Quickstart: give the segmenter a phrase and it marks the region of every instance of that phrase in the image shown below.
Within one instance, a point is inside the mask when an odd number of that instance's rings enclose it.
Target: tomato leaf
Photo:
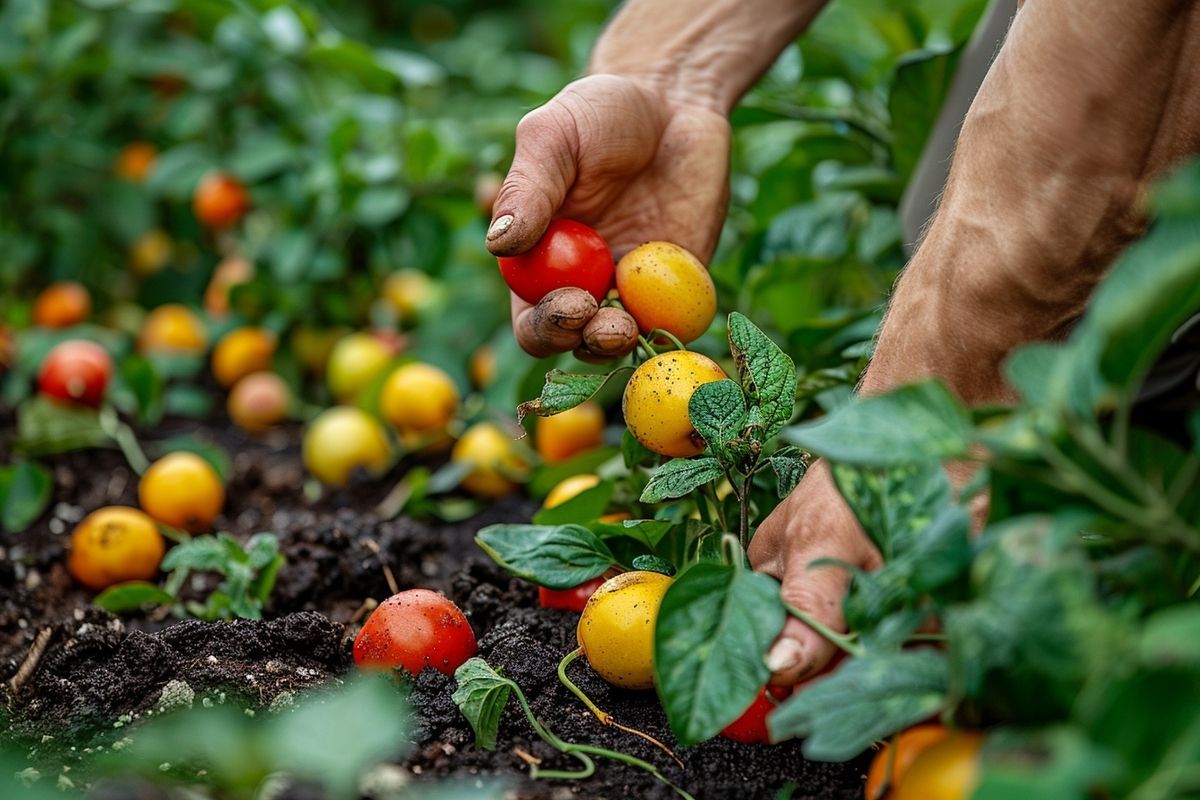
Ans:
[[[703,384],[696,388],[689,402],[688,410],[693,426],[708,446],[712,454],[724,462],[733,465],[747,451],[749,443],[737,439],[747,423],[746,398],[740,386],[732,380],[727,379]]]
[[[888,106],[892,123],[892,136],[891,149],[897,170],[905,181],[911,176],[925,147],[926,141],[936,121],[957,68],[961,49],[942,47],[936,49],[918,50],[908,53],[898,61],[889,94]]]
[[[614,484],[608,480],[601,483],[552,508],[543,508],[534,515],[533,522],[540,525],[566,524],[571,522],[592,521],[600,517],[608,506],[614,491]]]
[[[592,397],[610,380],[616,376],[632,371],[631,366],[622,366],[606,374],[589,374],[567,373],[561,370],[553,369],[546,373],[545,382],[539,398],[522,403],[517,408],[518,424],[522,423],[525,417],[531,414],[539,416],[552,416],[579,405]]]
[[[777,491],[779,499],[785,498],[793,491],[803,477],[808,467],[808,459],[803,453],[791,447],[785,447],[767,459],[777,476]]]
[[[31,462],[19,462],[10,466],[0,467],[0,527],[9,532],[18,532],[27,528],[42,515],[50,501],[53,487],[53,478],[46,468]]]
[[[764,426],[764,438],[774,437],[790,420],[794,409],[797,377],[794,361],[743,314],[735,312],[729,315],[728,322],[730,347],[740,375],[742,385],[752,404],[761,407]]]
[[[720,463],[714,456],[688,459],[677,458],[667,462],[656,469],[642,493],[639,501],[646,503],[656,503],[666,499],[684,496],[700,486],[723,476],[725,472]]]
[[[141,581],[128,581],[107,588],[93,599],[93,605],[115,614],[120,614],[139,610],[148,605],[169,605],[175,603],[175,597],[152,583]]]
[[[937,512],[952,502],[952,490],[946,473],[938,462],[928,462],[883,468],[836,464],[832,468],[833,476],[840,492],[884,558],[889,561],[899,552],[903,551],[920,532],[928,526]]]
[[[722,564],[696,563],[677,578],[664,596],[655,628],[655,655],[656,681],[659,695],[678,740],[686,746],[708,739],[738,717],[754,699],[770,675],[763,656],[785,623],[786,613],[779,595],[779,584],[767,575]]]
[[[98,412],[94,409],[70,406],[56,403],[38,395],[26,401],[17,409],[17,434],[14,446],[16,450],[31,455],[48,455],[95,447],[111,445],[112,441],[101,425]]]
[[[477,534],[475,541],[500,566],[516,576],[551,589],[569,589],[600,575],[615,564],[615,559],[608,547],[600,538],[583,526],[574,524],[555,525],[500,524],[486,527]]]
[[[475,744],[480,750],[490,751],[495,749],[500,718],[514,686],[512,681],[502,676],[481,658],[473,657],[457,668],[454,677],[458,685],[451,698],[466,718],[475,734]]]
[[[795,737],[806,737],[803,748],[804,754],[813,760],[845,761],[861,753],[874,742],[936,713],[945,704],[949,675],[945,656],[936,649],[921,649],[871,653],[845,661],[835,673],[812,683],[799,691],[768,716],[768,727],[774,741]]]
[[[626,429],[623,434],[621,445],[621,453],[626,467],[630,469],[657,456],[643,445]]]
[[[786,441],[837,462],[868,466],[892,466],[965,457],[973,439],[973,431],[969,417],[958,402],[940,382],[928,381],[907,386],[883,395],[860,398],[815,421],[790,427],[781,434]]]

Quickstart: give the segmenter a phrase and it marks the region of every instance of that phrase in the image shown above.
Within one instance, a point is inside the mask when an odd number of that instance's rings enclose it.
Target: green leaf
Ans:
[[[656,685],[673,730],[681,745],[691,745],[712,737],[741,714],[749,706],[770,675],[763,656],[787,619],[776,581],[763,574],[722,564],[700,563],[692,566],[676,579],[663,598],[655,628],[655,653]]]
[[[543,508],[534,515],[533,522],[539,525],[553,525],[577,522],[587,522],[598,519],[606,510],[613,495],[614,485],[609,481],[602,481],[601,483],[584,491],[561,504],[552,508]]]
[[[569,589],[600,575],[615,564],[615,560],[606,543],[582,525],[569,524],[553,526],[517,524],[501,524],[486,527],[477,534],[475,541],[502,567],[514,575],[551,589]]]
[[[782,703],[768,718],[768,727],[775,741],[796,737],[806,738],[803,749],[805,755],[813,760],[846,761],[864,751],[874,742],[933,715],[944,706],[948,682],[946,658],[936,649],[921,649],[871,653],[845,661],[835,673],[810,684]]]
[[[678,458],[667,462],[655,470],[640,497],[640,501],[646,503],[656,503],[666,499],[684,496],[700,486],[723,476],[724,470],[718,460],[712,456],[686,459]]]
[[[902,57],[897,64],[888,100],[892,129],[892,151],[894,164],[905,182],[910,178],[920,158],[929,135],[940,112],[947,92],[955,74],[961,50],[944,48],[914,51]]]
[[[128,581],[107,588],[93,599],[93,605],[115,614],[121,614],[139,610],[148,605],[172,605],[176,600],[171,594],[151,583],[143,581]]]
[[[631,562],[631,567],[635,570],[656,572],[670,577],[675,575],[677,571],[674,565],[670,562],[658,556],[650,554],[645,554],[635,557]]]
[[[1080,728],[1061,725],[1039,730],[1014,731],[1001,729],[988,737],[986,756],[982,762],[982,773],[978,787],[972,795],[972,800],[1011,800],[1018,797],[1024,800],[1089,800],[1096,797],[1095,788],[1108,785],[1122,772],[1117,755],[1092,743]]]
[[[31,455],[47,455],[109,445],[113,442],[101,427],[98,412],[94,409],[58,404],[38,395],[26,401],[17,409],[17,437],[14,444],[18,451]]]
[[[454,678],[458,685],[451,698],[466,718],[475,734],[475,745],[481,750],[490,751],[495,749],[500,718],[513,689],[513,681],[503,677],[481,658],[473,657],[464,663],[455,671]]]
[[[1138,654],[1143,663],[1156,666],[1183,665],[1200,668],[1200,606],[1195,603],[1187,603],[1158,611],[1147,619],[1138,643]]]
[[[887,468],[861,467],[845,464],[834,464],[832,473],[839,490],[861,524],[887,562],[907,548],[915,536],[928,526],[938,512],[953,501],[952,489],[946,473],[937,462],[910,464]]]
[[[664,537],[675,527],[675,523],[665,520],[624,520],[615,525],[606,525],[597,526],[597,532],[604,538],[612,538],[618,536],[629,538],[644,544],[649,548],[653,550]]]
[[[18,532],[24,530],[40,517],[50,502],[54,481],[49,470],[34,462],[19,462],[10,466],[0,467],[0,525],[6,532]]]
[[[130,356],[122,360],[119,371],[122,384],[127,387],[136,405],[138,421],[146,425],[155,425],[161,420],[164,383],[154,366],[149,360],[138,356]]]
[[[366,189],[359,195],[354,212],[358,222],[369,227],[378,227],[393,222],[408,208],[410,197],[407,192],[398,186],[374,186]]]
[[[734,312],[728,318],[730,347],[745,391],[752,405],[758,405],[761,409],[764,427],[764,439],[774,436],[790,421],[794,408],[797,377],[793,360],[744,315]]]
[[[787,447],[767,458],[777,477],[777,491],[779,499],[785,498],[793,491],[803,477],[808,467],[808,461],[804,454],[794,448]]]
[[[567,373],[557,369],[550,370],[545,377],[545,383],[538,399],[522,403],[517,407],[519,425],[527,415],[550,416],[574,408],[592,397],[610,380],[616,376],[631,371],[632,367],[624,366],[605,374],[587,374]]]
[[[860,398],[815,421],[790,427],[781,435],[785,440],[834,461],[865,466],[891,466],[966,457],[973,438],[973,431],[969,417],[958,402],[939,381],[927,381],[898,389],[887,394]]]
[[[229,556],[226,546],[215,536],[207,535],[196,537],[176,545],[169,550],[162,561],[161,568],[168,572],[181,568],[191,570],[226,572]]]
[[[630,469],[658,456],[637,440],[627,428],[622,434],[621,453],[625,466]]]
[[[745,426],[747,414],[745,396],[740,386],[732,380],[726,379],[702,384],[696,388],[689,402],[688,413],[693,426],[717,458],[731,465],[736,463],[740,455],[748,449],[748,443],[735,442]]]

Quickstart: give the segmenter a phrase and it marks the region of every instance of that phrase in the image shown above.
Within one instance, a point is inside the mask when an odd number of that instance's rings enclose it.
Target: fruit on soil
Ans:
[[[83,519],[73,531],[67,564],[68,570],[77,581],[94,590],[101,590],[117,583],[133,580],[151,580],[156,574],[165,552],[165,543],[153,520],[146,514],[134,508],[119,506],[110,506],[96,510]]]
[[[360,409],[349,406],[336,406],[323,412],[310,423],[302,442],[302,458],[307,469],[324,484],[335,486],[345,486],[355,471],[360,469],[374,475],[381,474],[390,465],[391,449],[384,428],[376,419]]]
[[[686,249],[668,242],[650,242],[637,247],[622,258],[616,268],[616,283],[621,302],[636,321],[643,335],[657,328],[667,331],[685,343],[695,340],[707,331],[716,313],[716,293],[712,279],[704,265]]]
[[[977,788],[980,778],[979,752],[983,743],[983,736],[977,732],[953,731],[942,740],[928,747],[917,755],[893,793],[895,800],[968,800]]]
[[[137,140],[129,143],[122,148],[115,162],[114,170],[119,177],[133,183],[143,183],[149,176],[152,171],[158,154],[155,146],[148,142]]]
[[[184,305],[172,303],[160,306],[151,311],[144,320],[137,339],[139,351],[145,354],[176,355],[200,355],[206,350],[208,343],[207,331],[201,319],[192,311]]]
[[[373,611],[354,640],[353,651],[355,663],[364,670],[383,670],[401,668],[415,676],[428,666],[448,675],[477,653],[475,636],[463,612],[451,601],[439,593],[425,589],[410,589],[391,596]]]
[[[252,373],[270,369],[277,344],[277,337],[271,330],[253,327],[242,327],[229,332],[218,341],[212,352],[212,370],[217,383],[224,388],[230,387],[240,379]]]
[[[587,291],[599,304],[613,284],[614,269],[613,258],[606,243],[594,230],[580,222],[567,219],[557,219],[552,221],[538,243],[526,253],[512,257],[502,257],[498,259],[500,271],[506,283],[517,296],[529,303],[536,304],[548,293],[557,288],[576,287]]]
[[[56,400],[76,403],[98,408],[102,402],[113,372],[113,362],[107,351],[96,343],[85,340],[69,340],[56,345],[44,358],[38,373],[37,382],[40,393]]]
[[[198,220],[207,227],[215,229],[227,228],[238,222],[248,210],[250,205],[250,197],[244,185],[235,177],[225,172],[216,171],[208,174],[199,182],[194,192],[192,201],[193,211]]]
[[[469,428],[455,444],[450,456],[453,462],[470,464],[471,468],[461,483],[468,491],[482,498],[498,498],[511,493],[517,489],[516,478],[524,474],[530,467],[519,451],[512,435],[491,422],[480,422]]]
[[[603,409],[595,402],[587,401],[561,413],[537,419],[535,432],[536,450],[545,462],[553,464],[565,461],[576,455],[595,449],[603,444],[605,417]]]
[[[697,387],[704,383],[721,380],[727,377],[721,367],[704,355],[690,351],[672,351],[651,358],[637,368],[624,391],[622,406],[625,422],[631,434],[644,446],[655,453],[672,457],[690,457],[704,451],[704,442],[694,430],[688,412],[688,404]]]
[[[212,466],[204,459],[192,452],[180,451],[163,456],[149,467],[140,479],[138,487],[139,502],[145,512],[163,524],[192,533],[208,532],[224,505],[225,489],[220,477]]]
[[[554,486],[546,496],[543,507],[548,509],[556,507],[565,503],[582,493],[600,484],[600,477],[594,474],[581,474],[566,478]]]
[[[140,277],[147,277],[160,271],[170,262],[174,248],[174,242],[167,233],[158,229],[154,229],[142,234],[134,243],[130,251],[130,265],[134,273]]]
[[[277,374],[266,371],[253,373],[242,378],[234,384],[227,398],[227,412],[234,423],[248,433],[261,433],[277,425],[288,417],[292,403],[291,391],[286,382]]]
[[[590,597],[604,582],[604,577],[598,577],[572,588],[564,590],[556,590],[543,587],[539,587],[539,604],[542,608],[563,610],[577,613],[581,613]]]
[[[654,687],[653,652],[655,622],[663,597],[673,581],[670,577],[656,572],[638,570],[620,574],[603,583],[590,597],[582,613],[577,629],[577,640],[594,671],[611,684],[625,689],[648,689]]]
[[[417,362],[401,365],[389,375],[381,389],[379,401],[381,415],[398,430],[406,432],[426,433],[444,430],[457,412],[460,400],[458,390],[452,378],[444,370],[429,364]]]
[[[729,739],[745,744],[766,744],[771,742],[766,720],[768,715],[775,709],[777,705],[791,693],[791,687],[766,686],[760,689],[751,705],[736,719],[722,730],[722,734]]]
[[[247,283],[254,278],[255,270],[250,261],[235,255],[224,258],[215,268],[204,293],[203,306],[208,313],[216,317],[221,317],[229,312],[230,293],[234,287]]]
[[[92,303],[90,293],[82,284],[72,281],[62,281],[51,284],[39,293],[34,302],[32,310],[33,321],[35,325],[48,328],[65,328],[86,321],[91,311]]]
[[[874,757],[869,768],[865,790],[865,800],[883,800],[890,797],[895,793],[891,790],[902,781],[912,763],[924,750],[943,740],[951,733],[945,725],[929,723],[915,726],[899,733],[892,742],[888,742]]]
[[[326,380],[332,395],[341,402],[351,401],[382,373],[394,356],[394,351],[377,337],[365,332],[355,332],[341,338],[331,349],[326,367]]]

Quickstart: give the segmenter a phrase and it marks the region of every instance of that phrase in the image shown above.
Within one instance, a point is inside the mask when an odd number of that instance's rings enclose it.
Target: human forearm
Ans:
[[[642,78],[670,93],[727,114],[744,92],[767,70],[781,51],[805,29],[826,1],[819,0],[629,0],[619,11],[595,46],[589,67],[590,74],[607,73]]]
[[[948,185],[938,215],[898,287],[863,389],[869,393],[925,376],[943,377],[968,403],[1003,402],[1009,395],[1000,378],[1000,364],[1011,350],[1027,341],[1059,337],[1079,315],[1112,258],[1142,228],[1137,199],[1147,181],[1200,144],[1200,77],[1196,56],[1200,33],[1195,3],[1163,0],[1140,4],[1136,15],[1111,4],[1066,0],[1030,3],[1019,13],[1008,40],[964,123]]]

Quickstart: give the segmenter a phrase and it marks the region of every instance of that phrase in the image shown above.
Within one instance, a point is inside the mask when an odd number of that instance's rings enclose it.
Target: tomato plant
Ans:
[[[454,603],[439,593],[424,589],[410,589],[389,597],[375,609],[354,639],[354,661],[361,669],[403,669],[415,676],[427,666],[450,675],[477,652],[475,636],[464,614]]]
[[[587,291],[599,302],[604,299],[613,283],[614,275],[613,258],[606,243],[595,231],[580,222],[560,218],[552,221],[540,240],[529,252],[518,256],[498,259],[501,274],[510,289],[526,302],[535,304],[552,290],[564,287],[575,287]]]

